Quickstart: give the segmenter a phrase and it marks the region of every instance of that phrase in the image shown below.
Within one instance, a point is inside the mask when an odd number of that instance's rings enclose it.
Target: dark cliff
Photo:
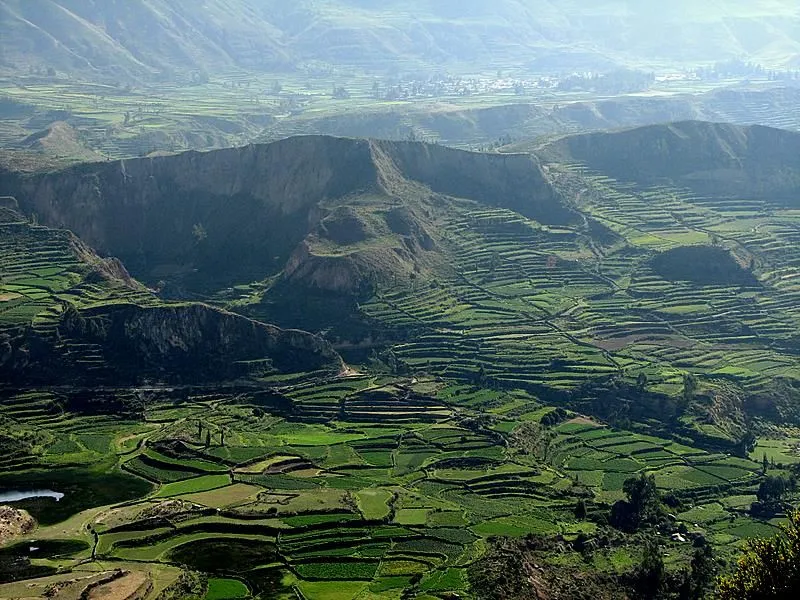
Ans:
[[[325,223],[342,206],[357,205],[367,213],[383,203],[411,206],[433,195],[465,198],[511,208],[546,223],[567,223],[575,218],[551,187],[537,160],[529,155],[479,154],[419,143],[384,142],[325,137],[297,137],[270,144],[201,153],[192,152],[174,156],[88,164],[46,174],[4,176],[2,192],[17,195],[23,210],[52,226],[69,228],[102,254],[118,255],[134,275],[152,283],[177,276],[202,282],[193,288],[218,289],[237,282],[258,280],[287,271],[295,273],[305,257],[313,258],[315,242]],[[371,271],[390,270],[403,266],[387,259],[379,265],[368,256],[345,263],[367,265],[356,274],[312,278],[314,284],[325,288],[325,281],[353,282]],[[334,237],[326,241],[347,247]]]

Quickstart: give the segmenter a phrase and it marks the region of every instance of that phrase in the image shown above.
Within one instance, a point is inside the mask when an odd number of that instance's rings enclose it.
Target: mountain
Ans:
[[[605,173],[616,179],[647,185],[666,183],[689,189],[700,195],[733,195],[753,194],[774,203],[784,201],[797,206],[796,190],[800,180],[800,137],[796,133],[760,126],[739,127],[733,125],[688,121],[662,125],[656,125],[622,131],[589,134],[567,137],[548,145],[545,152],[564,160],[576,160],[592,169]]]
[[[645,8],[635,0],[592,2],[585,0],[514,0],[453,2],[428,0],[378,2],[374,0],[337,0],[285,2],[277,0],[207,0],[200,5],[186,0],[135,0],[106,2],[97,0],[2,0],[0,14],[4,34],[0,47],[0,63],[7,74],[43,69],[108,80],[190,80],[200,74],[225,70],[282,71],[318,63],[383,71],[391,68],[434,69],[463,66],[494,68],[529,65],[535,72],[606,70],[622,65],[653,67],[668,64],[694,64],[741,58],[776,66],[792,64],[800,50],[796,30],[800,14],[795,3],[776,0],[717,0],[700,4],[684,0]]]
[[[551,190],[536,160],[528,155],[487,155],[422,144],[321,137],[298,137],[275,143],[201,153],[88,164],[49,174],[9,178],[10,189],[27,212],[36,213],[46,223],[68,228],[98,250],[119,257],[139,276],[152,283],[180,275],[189,288],[206,289],[261,279],[281,273],[286,281],[324,290],[353,292],[370,279],[389,277],[392,273],[423,270],[427,256],[434,257],[437,237],[422,206],[435,196],[462,197],[511,208],[546,223],[564,223],[575,217]]]
[[[68,228],[103,255],[119,256],[132,273],[172,300],[201,299],[257,321],[319,332],[350,360],[380,360],[396,371],[419,369],[471,381],[481,377],[499,386],[522,386],[548,398],[574,397],[586,411],[605,414],[615,406],[581,386],[643,372],[661,393],[674,392],[676,368],[733,380],[751,395],[762,394],[768,381],[791,376],[797,366],[796,303],[797,262],[793,213],[797,206],[800,134],[775,129],[690,121],[604,133],[582,134],[514,146],[514,153],[475,153],[415,142],[395,142],[312,136],[212,152],[86,164],[46,173],[5,173],[2,192],[16,196],[22,209],[48,226]],[[650,404],[641,399],[633,410],[654,410],[674,417],[672,403]],[[104,317],[128,330],[132,318],[123,310]],[[742,421],[725,425],[730,440],[741,433]],[[162,310],[149,323],[170,322]],[[140,343],[158,348],[163,342],[154,339]],[[770,411],[793,411],[781,403]]]

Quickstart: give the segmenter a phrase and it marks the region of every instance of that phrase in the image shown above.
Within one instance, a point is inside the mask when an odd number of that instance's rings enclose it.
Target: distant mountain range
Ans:
[[[331,65],[376,71],[470,67],[477,68],[529,67],[534,72],[569,72],[577,70],[607,70],[622,66],[651,68],[738,59],[785,67],[800,66],[800,5],[786,0],[678,0],[667,3],[643,3],[636,0],[409,0],[203,0],[0,0],[0,73],[13,74],[52,70],[87,78],[148,81],[188,78],[225,70],[282,71]]]

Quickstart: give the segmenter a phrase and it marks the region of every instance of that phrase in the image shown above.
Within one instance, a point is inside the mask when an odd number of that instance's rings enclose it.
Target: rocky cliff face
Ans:
[[[282,329],[200,304],[139,306],[128,304],[109,304],[82,311],[67,306],[53,334],[20,330],[14,335],[0,334],[0,372],[7,383],[58,385],[73,383],[85,385],[136,385],[146,381],[173,384],[203,384],[262,376],[277,373],[340,372],[344,366],[339,356],[322,338],[306,332]]]
[[[264,146],[251,146],[202,154],[193,152],[174,156],[91,164],[22,180],[16,192],[24,211],[36,214],[50,225],[68,228],[101,253],[117,255],[140,276],[153,276],[176,265],[212,271],[222,267],[254,270],[263,276],[275,271],[275,261],[284,260],[309,230],[309,215],[321,200],[376,186],[376,175],[370,162],[367,143],[329,138],[301,138]]]
[[[448,148],[442,146],[409,142],[373,142],[373,157],[377,165],[392,165],[379,170],[384,175],[383,184],[393,192],[396,182],[385,177],[386,172],[398,172],[402,179],[421,183],[432,191],[449,196],[472,199],[489,205],[506,207],[546,224],[566,224],[575,218],[549,184],[537,159],[530,154],[498,154],[470,152]]]
[[[140,378],[149,375],[174,380],[210,381],[276,372],[295,373],[323,370],[338,372],[343,368],[342,361],[326,342],[317,336],[301,331],[285,330],[200,304],[144,308],[130,305],[119,305],[72,313],[63,317],[59,330],[62,336],[102,345],[109,364],[115,365],[119,375],[125,376],[127,370]]]
[[[48,174],[4,179],[8,192],[16,194],[23,209],[49,224],[69,228],[101,253],[119,256],[136,276],[154,283],[175,274],[186,274],[208,287],[261,279],[282,272],[323,289],[351,292],[370,270],[408,269],[407,261],[424,261],[416,250],[436,247],[424,225],[413,226],[418,235],[396,234],[385,224],[356,231],[360,216],[384,204],[414,206],[432,195],[466,198],[489,204],[508,207],[547,223],[565,223],[573,218],[548,183],[536,159],[528,155],[479,154],[419,143],[382,142],[324,137],[298,137],[271,144],[200,153],[84,165]],[[388,236],[386,245],[398,249],[399,258],[354,255],[364,250],[348,246],[383,235]],[[318,251],[320,239],[328,245],[347,248],[348,260],[338,260],[332,272],[326,263],[331,253]],[[357,205],[359,210],[348,216],[340,209]]]

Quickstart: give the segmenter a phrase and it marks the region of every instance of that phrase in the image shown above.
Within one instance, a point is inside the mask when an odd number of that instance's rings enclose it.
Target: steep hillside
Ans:
[[[131,277],[117,259],[102,259],[70,232],[31,224],[17,212],[14,199],[4,199],[0,208],[0,370],[5,384],[39,384],[93,383],[134,384],[145,379],[168,382],[212,382],[243,377],[325,370],[337,372],[342,368],[340,359],[323,340],[304,332],[283,330],[200,304],[167,305]]]
[[[399,143],[317,137],[288,139],[274,144],[166,157],[91,164],[43,175],[8,177],[7,192],[17,196],[23,208],[49,224],[67,227],[101,252],[118,256],[138,275],[151,282],[180,279],[182,285],[206,291],[282,273],[296,281],[301,277],[314,287],[351,292],[359,287],[359,281],[387,275],[397,269],[418,271],[425,264],[424,254],[435,248],[423,222],[426,218],[422,205],[433,195],[466,198],[490,205],[506,206],[547,223],[567,223],[574,217],[548,185],[538,163],[528,155],[485,155],[414,143]],[[403,239],[411,234],[393,230],[385,215],[401,203],[408,209],[409,228],[417,232],[416,245],[409,247]],[[337,205],[355,205],[349,213],[337,212]],[[340,270],[354,269],[350,276]]]
[[[262,18],[256,18],[252,2],[218,0],[204,4],[200,11],[194,2],[168,2],[161,0],[135,0],[123,3],[92,0],[4,0],[0,5],[0,20],[3,24],[2,61],[5,68],[26,69],[30,66],[102,79],[191,80],[194,72],[232,68],[279,69],[289,64],[278,40],[281,35]]]
[[[731,195],[748,193],[778,201],[797,202],[796,190],[800,180],[800,134],[761,126],[739,127],[732,125],[690,121],[638,128],[624,131],[571,136],[549,144],[541,153],[562,161],[577,161],[594,170],[603,172],[617,179],[648,185],[670,183],[693,190],[696,194]]]
[[[132,0],[123,3],[92,0],[4,0],[0,4],[0,19],[3,25],[2,66],[6,72],[27,72],[30,67],[110,79],[190,80],[200,72],[239,69],[270,71],[290,69],[313,61],[373,69],[399,65],[411,68],[470,65],[486,68],[510,64],[529,65],[539,72],[607,69],[622,64],[693,63],[742,58],[775,65],[789,64],[798,50],[797,28],[798,10],[794,3],[766,0],[745,3],[729,0],[698,4],[687,0],[643,8],[639,2],[524,0],[450,2],[419,0],[413,2],[344,0],[285,2],[281,0],[213,0],[202,3],[160,0]]]

